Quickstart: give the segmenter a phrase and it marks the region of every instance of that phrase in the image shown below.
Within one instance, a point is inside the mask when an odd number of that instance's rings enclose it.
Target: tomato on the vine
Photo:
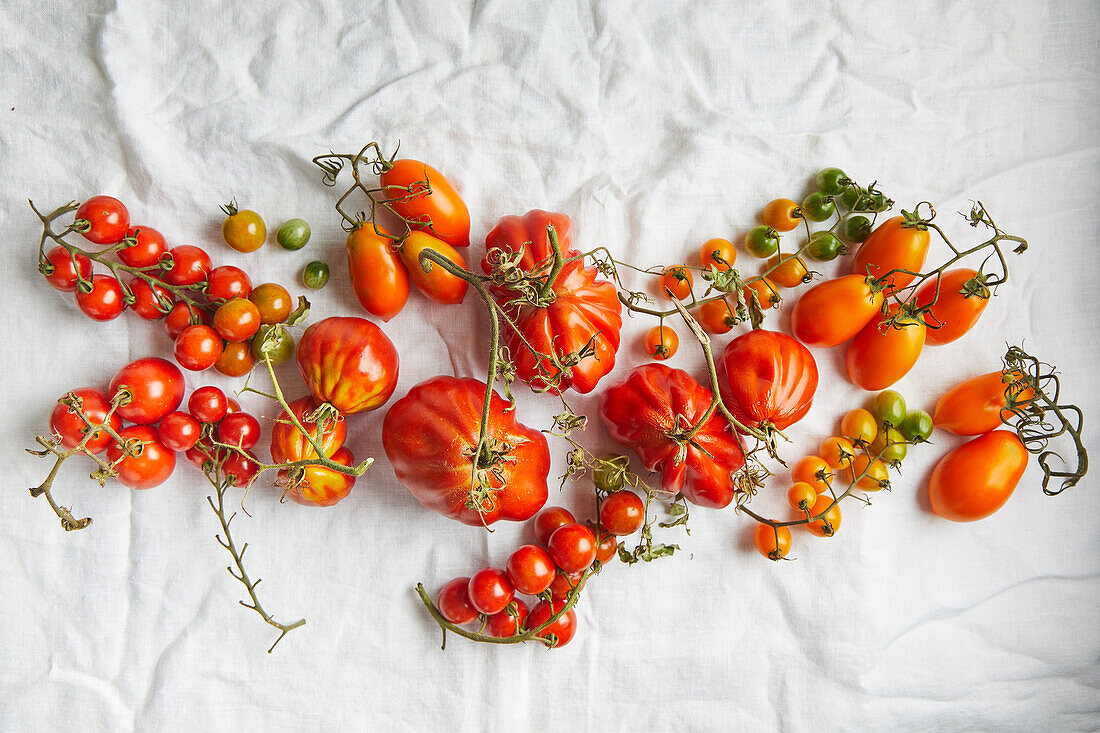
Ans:
[[[278,463],[293,462],[317,457],[316,450],[310,441],[317,440],[326,456],[331,456],[344,444],[347,434],[347,422],[342,418],[327,421],[324,425],[324,431],[317,423],[307,419],[318,411],[311,397],[304,396],[288,403],[291,413],[307,431],[305,435],[296,427],[285,410],[275,422],[272,428],[270,450],[273,460]]]
[[[469,598],[468,589],[470,577],[459,577],[448,582],[442,587],[436,600],[436,605],[442,616],[448,621],[454,624],[461,625],[474,621],[478,615]]]
[[[124,290],[118,280],[111,276],[102,274],[94,274],[91,279],[92,288],[88,293],[78,288],[75,291],[76,304],[83,313],[93,320],[98,321],[108,321],[117,318],[126,307]]]
[[[762,220],[765,225],[781,232],[786,232],[795,229],[802,221],[801,209],[798,203],[792,200],[784,198],[778,198],[768,203],[762,213]]]
[[[204,309],[194,305],[189,306],[186,301],[179,301],[174,304],[165,319],[165,328],[170,338],[174,341],[183,330],[191,325],[209,325],[212,321],[211,314]]]
[[[481,570],[474,574],[469,581],[468,592],[471,603],[478,612],[487,615],[491,615],[501,612],[514,598],[515,590],[504,570],[497,568],[489,567]]]
[[[242,342],[251,339],[258,330],[261,324],[261,318],[258,307],[249,300],[242,298],[236,298],[225,302],[215,311],[213,319],[213,327],[222,338],[230,342]]]
[[[248,374],[254,366],[256,361],[251,350],[250,342],[230,342],[224,346],[222,354],[214,364],[214,369],[225,376],[238,377]]]
[[[291,312],[292,306],[292,299],[285,287],[275,283],[264,283],[255,287],[248,297],[256,306],[260,314],[260,324],[265,325],[281,324],[286,321]]]
[[[592,529],[597,541],[596,556],[596,561],[602,564],[606,564],[616,557],[617,553],[618,542],[616,536],[610,533],[606,528],[593,526],[589,521],[589,528]]]
[[[887,427],[881,430],[869,448],[869,453],[873,456],[878,456],[882,461],[894,465],[898,465],[906,457],[908,445],[898,429]]]
[[[119,435],[127,441],[140,441],[142,445],[134,449],[132,454],[125,453],[117,443],[112,442],[107,449],[107,460],[113,463],[119,482],[131,489],[148,489],[158,486],[168,479],[174,470],[176,462],[175,453],[159,441],[156,428],[146,425],[134,425],[120,429]]]
[[[963,336],[977,323],[990,299],[989,289],[984,285],[984,279],[973,269],[963,268],[948,271],[939,278],[939,292],[937,297],[937,277],[930,278],[917,290],[915,304],[918,309],[931,305],[931,309],[924,314],[924,320],[928,327],[926,340],[928,344],[940,345],[952,342]]]
[[[252,285],[251,280],[245,272],[236,266],[224,265],[212,268],[207,276],[206,295],[211,302],[217,304],[238,298],[248,298],[252,292]]]
[[[576,633],[577,623],[575,611],[571,608],[555,621],[535,635],[541,638],[553,639],[555,648],[563,646],[569,643]],[[540,601],[529,614],[527,621],[527,628],[533,629],[543,625],[557,612],[564,608],[564,601],[555,600],[550,602]]]
[[[638,531],[645,522],[645,506],[643,501],[635,492],[628,490],[621,490],[611,494],[600,504],[600,523],[607,531],[616,536],[628,536]]]
[[[880,459],[873,459],[869,456],[861,453],[853,459],[851,467],[851,476],[857,487],[869,491],[877,491],[887,487],[889,483],[889,474],[885,463]]]
[[[77,253],[71,253],[63,247],[59,245],[49,250],[45,257],[49,265],[50,273],[44,275],[47,282],[53,288],[62,292],[72,292],[76,290],[79,278],[87,281],[91,280],[93,268],[91,260],[87,256]]]
[[[851,441],[843,437],[829,437],[821,444],[819,452],[822,459],[834,472],[849,469],[857,452]]]
[[[856,336],[847,347],[846,358],[847,375],[852,383],[866,390],[880,390],[890,386],[906,375],[917,362],[925,341],[926,327],[922,320],[910,317],[904,317],[898,320],[895,325],[883,326],[884,316],[880,313],[872,319]],[[888,318],[898,314],[897,306],[888,310]]]
[[[872,280],[865,276],[849,275],[821,282],[802,294],[791,311],[791,333],[808,346],[827,348],[836,346],[855,337],[880,310],[883,299],[882,291],[872,284]]]
[[[810,235],[809,244],[806,250],[807,256],[819,262],[832,261],[848,250],[845,246],[832,232],[818,231]]]
[[[819,171],[815,177],[815,183],[819,191],[827,196],[837,196],[843,192],[852,182],[842,170],[836,167],[828,167]]]
[[[257,419],[249,413],[238,411],[232,411],[227,414],[219,421],[216,431],[217,438],[219,442],[238,447],[245,450],[249,450],[255,446],[259,439],[261,431],[261,427]]]
[[[238,210],[235,202],[222,207],[227,216],[222,225],[222,234],[225,241],[232,249],[244,253],[255,251],[265,243],[267,234],[265,224],[259,214],[251,210]]]
[[[818,494],[828,492],[831,486],[834,473],[830,465],[819,456],[814,455],[805,457],[796,463],[791,472],[793,481],[806,483],[812,486]]]
[[[175,303],[175,298],[170,291],[158,285],[151,285],[143,279],[136,277],[129,282],[129,287],[135,301],[130,306],[130,310],[145,320],[158,320],[165,317],[172,309]]]
[[[751,301],[754,293],[762,309],[777,308],[781,302],[781,298],[773,282],[767,277],[763,277],[754,280],[744,287],[743,293],[747,304]]]
[[[407,301],[410,290],[410,274],[394,248],[394,242],[387,236],[385,231],[370,224],[365,224],[349,232],[346,243],[347,259],[353,292],[361,305],[367,312],[380,318],[384,321],[388,321],[400,312]]]
[[[724,297],[704,302],[700,305],[695,315],[699,323],[708,331],[715,334],[723,334],[728,332],[737,324],[737,319],[732,307]]]
[[[251,352],[256,362],[262,362],[265,357],[265,349],[272,365],[277,366],[286,362],[295,354],[295,346],[293,337],[287,329],[281,325],[262,325],[251,341]],[[274,330],[274,335],[268,341],[268,334]]]
[[[509,579],[516,591],[529,595],[537,595],[549,588],[554,579],[556,572],[556,567],[548,552],[538,545],[529,544],[522,546],[512,553],[507,562],[506,567]]]
[[[129,395],[129,400],[120,404],[115,413],[123,419],[138,424],[154,424],[179,407],[183,399],[185,388],[183,374],[178,367],[167,360],[155,357],[146,357],[134,361],[120,368],[111,380],[107,394],[112,397],[121,389],[125,388]]]
[[[517,631],[523,629],[529,612],[527,604],[518,599],[513,599],[515,613],[510,613],[507,608],[489,617],[487,624],[487,630],[490,636],[498,638],[505,638],[515,635]]]
[[[129,214],[125,206],[116,198],[105,195],[96,195],[81,204],[75,213],[74,223],[75,227],[87,240],[96,244],[109,245],[118,243],[125,237],[129,226]]]
[[[766,225],[758,225],[749,230],[745,235],[744,242],[747,252],[758,258],[767,258],[776,253],[780,244],[778,232],[773,228]]]
[[[785,526],[774,527],[760,522],[755,528],[753,534],[754,546],[759,553],[770,560],[777,561],[782,559],[789,554],[792,544],[792,537],[789,528]]]
[[[907,414],[907,406],[904,396],[895,390],[888,389],[881,392],[873,398],[871,412],[879,425],[896,428],[902,424]]]
[[[908,219],[904,216],[895,216],[880,224],[867,238],[853,258],[852,274],[881,278],[895,269],[903,269],[913,273],[919,272],[924,263],[930,244],[930,237],[927,226]],[[897,272],[886,278],[888,287],[895,289],[904,287],[914,280],[915,274]]]
[[[162,444],[171,450],[177,452],[186,452],[195,446],[201,436],[202,430],[200,422],[190,414],[180,411],[174,411],[162,418],[158,427],[158,437]]]
[[[872,227],[871,222],[866,216],[851,216],[845,220],[842,229],[843,236],[847,241],[858,244],[864,242],[872,232]]]
[[[433,250],[449,261],[462,268],[466,268],[465,259],[455,248],[446,242],[424,231],[411,231],[401,240],[398,252],[401,261],[407,269],[411,280],[418,290],[431,300],[444,304],[456,304],[462,302],[468,288],[467,281],[449,272],[436,263],[429,261],[422,263],[419,256],[426,250]]]
[[[834,535],[841,525],[842,517],[839,506],[830,495],[820,495],[809,513],[811,517],[823,515],[819,518],[805,525],[812,534],[822,537],[830,537]]]
[[[376,409],[388,400],[396,387],[399,369],[398,354],[392,342],[377,325],[365,319],[354,317],[330,317],[311,324],[301,337],[296,354],[296,360],[301,374],[316,403],[329,403],[344,415]]]
[[[814,192],[805,198],[802,204],[801,209],[802,215],[809,220],[816,222],[822,222],[830,218],[834,214],[836,209],[834,201],[834,197],[820,192]]]
[[[548,543],[550,537],[556,529],[567,524],[576,522],[574,515],[567,509],[557,506],[549,506],[538,512],[533,521],[533,529],[537,541],[544,546]]]
[[[584,578],[584,571],[580,571],[573,573],[565,573],[564,571],[558,570],[552,583],[549,588],[552,599],[556,600],[560,600],[565,598],[575,590],[583,589],[585,583]]]
[[[748,427],[785,429],[803,418],[812,405],[818,382],[818,371],[815,359],[807,348],[791,337],[779,332],[754,329],[730,341],[724,349],[718,364],[719,385],[723,402],[735,418]]]
[[[62,448],[71,449],[85,439],[87,424],[71,408],[59,403],[54,406],[49,419],[50,432],[60,439]],[[122,420],[116,410],[107,421],[107,414],[110,409],[110,400],[102,391],[92,388],[79,388],[71,392],[81,399],[81,408],[89,423],[93,426],[106,425],[116,431],[122,429]],[[101,430],[94,430],[84,447],[95,454],[102,453],[112,441],[111,435]]]
[[[1001,426],[1012,415],[1006,408],[1007,404],[1006,390],[1011,382],[1019,380],[1023,376],[1015,372],[997,371],[966,380],[956,385],[940,398],[935,407],[933,421],[936,427],[961,436],[984,434]],[[1034,394],[1029,386],[1019,392],[1019,400],[1025,402]]]
[[[879,423],[871,412],[862,408],[857,408],[847,413],[842,420],[841,427],[841,435],[854,442],[858,441],[869,445],[877,436]]]
[[[683,301],[691,295],[693,284],[693,277],[691,272],[688,268],[680,266],[673,266],[665,269],[659,280],[659,290],[662,295],[674,297]]]
[[[788,288],[792,288],[807,282],[809,277],[809,272],[803,260],[795,255],[785,255],[777,254],[768,259],[767,266],[771,271],[767,278],[776,284]],[[782,256],[783,261],[779,262]]]
[[[162,234],[154,228],[146,226],[130,227],[125,234],[125,240],[133,243],[117,251],[117,255],[120,261],[127,266],[138,268],[149,268],[158,264],[161,256],[167,251],[167,244]]]
[[[356,477],[324,466],[304,466],[300,479],[288,486],[286,494],[294,502],[304,506],[319,507],[333,506],[348,496],[356,481]],[[336,463],[349,467],[354,464],[354,457],[348,448],[342,447],[329,458]],[[285,469],[279,471],[280,477],[287,481],[287,473]]]
[[[237,451],[229,451],[221,467],[221,473],[227,480],[230,485],[245,486],[252,482],[259,470],[259,464],[252,454],[245,455]]]
[[[618,454],[610,453],[602,456],[593,471],[593,483],[597,489],[609,493],[621,490],[626,485],[627,471],[629,467],[629,456]]]
[[[646,332],[644,339],[644,351],[648,357],[659,360],[666,360],[674,356],[678,348],[679,340],[674,330],[670,326],[658,325]]]
[[[222,337],[212,328],[205,325],[193,325],[185,328],[174,341],[174,355],[177,362],[186,369],[193,371],[202,371],[214,365],[221,356],[224,348]]]
[[[465,247],[469,245],[470,215],[465,203],[449,180],[433,167],[422,162],[411,159],[400,159],[387,164],[379,177],[383,195],[389,201],[387,205],[413,229],[426,231],[454,247]]]
[[[929,482],[929,493],[933,512],[946,519],[958,522],[976,521],[994,513],[1007,502],[1027,467],[1028,451],[1015,433],[1005,430],[995,430],[978,437],[956,448],[943,457],[934,469]]]
[[[700,249],[699,256],[701,264],[704,268],[713,267],[720,271],[729,270],[736,261],[737,251],[733,243],[726,239],[720,238],[713,238],[706,241]]]
[[[922,410],[915,410],[908,414],[899,429],[904,438],[911,442],[921,442],[926,441],[930,438],[934,424],[932,417],[926,412]]]
[[[202,423],[215,423],[225,416],[228,406],[228,398],[220,388],[211,385],[207,385],[194,389],[187,401],[188,413]]]
[[[211,259],[205,251],[198,247],[190,245],[180,245],[168,251],[173,265],[163,274],[162,278],[166,283],[177,286],[191,285],[205,280],[209,272],[213,269]]]
[[[808,510],[812,508],[816,502],[818,493],[813,485],[805,482],[797,482],[792,485],[788,491],[788,502],[793,508],[803,510]]]

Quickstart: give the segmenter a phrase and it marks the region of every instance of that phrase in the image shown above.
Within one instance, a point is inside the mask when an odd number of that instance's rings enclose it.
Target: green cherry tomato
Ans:
[[[834,213],[836,208],[833,197],[824,194],[820,192],[815,192],[806,197],[801,208],[804,216],[809,219],[816,222],[821,222],[830,218]]]
[[[829,232],[822,231],[811,233],[808,247],[805,253],[812,259],[823,262],[832,260],[846,250],[844,246],[836,236]]]
[[[766,258],[778,251],[780,242],[777,230],[766,225],[758,225],[749,230],[745,237],[745,245],[748,252],[758,258]]]
[[[909,413],[901,425],[900,430],[901,434],[908,440],[912,442],[922,442],[928,440],[933,430],[933,421],[931,416],[926,411],[920,410],[916,410]]]
[[[884,462],[894,464],[900,463],[906,457],[908,446],[901,432],[893,428],[888,428],[881,431],[869,447],[871,456],[879,456]]]
[[[890,208],[891,203],[881,192],[869,193],[864,187],[848,186],[842,194],[838,197],[841,204],[851,211],[866,212],[883,212]]]
[[[853,216],[845,220],[842,229],[844,238],[850,242],[855,243],[862,243],[870,235],[872,228],[870,220],[864,216]]]
[[[305,266],[302,275],[303,284],[310,289],[321,289],[327,284],[330,274],[329,266],[324,261],[312,261]]]
[[[827,196],[837,196],[843,192],[849,179],[841,169],[834,167],[828,167],[818,172],[815,179],[818,191]]]
[[[311,235],[311,230],[309,224],[304,220],[300,218],[294,218],[285,222],[279,229],[277,233],[277,241],[280,246],[286,250],[293,251],[303,248],[309,240]]]
[[[907,411],[905,399],[900,393],[894,390],[886,390],[876,395],[873,401],[871,411],[880,425],[896,428],[902,424],[906,417]]]
[[[279,365],[286,362],[294,355],[295,347],[293,338],[289,331],[281,325],[262,325],[251,341],[251,351],[256,360],[260,362],[264,361],[264,350],[267,349],[273,365]],[[267,336],[271,331],[275,331],[269,340]]]
[[[608,454],[601,457],[601,461],[593,471],[593,479],[596,487],[601,490],[610,493],[618,491],[624,488],[625,472],[629,465],[629,457],[618,454]]]
[[[849,211],[853,209],[861,195],[866,195],[866,190],[862,187],[853,184],[845,187],[844,191],[836,198],[842,206]]]

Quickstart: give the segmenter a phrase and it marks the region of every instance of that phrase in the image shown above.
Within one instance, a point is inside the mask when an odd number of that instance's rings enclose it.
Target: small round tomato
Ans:
[[[199,442],[191,448],[185,451],[185,456],[188,461],[197,468],[205,470],[205,465],[214,463],[214,456],[219,453]]]
[[[957,435],[966,436],[984,434],[1001,426],[1003,421],[1011,418],[1011,413],[1007,411],[1006,389],[1012,389],[1017,401],[1025,403],[1031,399],[1033,392],[1028,385],[1012,386],[1023,376],[1019,373],[998,371],[969,379],[955,386],[940,398],[935,407],[933,419],[935,426]]]
[[[842,229],[843,236],[847,241],[858,244],[864,242],[872,232],[872,226],[870,220],[864,216],[851,216],[845,220]]]
[[[326,507],[335,505],[348,496],[356,481],[355,476],[322,466],[304,466],[300,480],[287,488],[287,496],[300,505],[314,507]],[[346,447],[342,447],[330,456],[333,461],[341,465],[351,467],[354,463],[354,457]],[[279,470],[279,477],[286,478],[287,470]]]
[[[250,373],[254,366],[256,361],[252,353],[250,342],[231,342],[224,346],[222,354],[214,365],[214,369],[221,374],[231,377],[240,377]]]
[[[932,307],[923,316],[928,327],[927,340],[929,344],[941,345],[952,342],[963,336],[976,324],[990,300],[990,292],[984,283],[984,278],[974,270],[965,268],[947,271],[939,279],[939,291],[937,296],[937,277],[929,278],[916,292],[916,308]]]
[[[666,360],[674,356],[677,351],[679,343],[678,337],[672,328],[664,325],[659,325],[652,328],[645,334],[643,346],[646,356],[659,360]]]
[[[348,267],[352,288],[361,306],[368,312],[387,322],[402,310],[408,299],[410,288],[410,274],[394,247],[394,243],[379,226],[365,225],[354,229],[347,235],[346,246]]]
[[[889,475],[886,465],[882,460],[876,459],[872,460],[870,456],[861,453],[852,460],[851,476],[857,487],[869,491],[876,491],[889,487]]]
[[[515,590],[504,570],[497,568],[490,567],[479,571],[472,576],[469,582],[468,591],[470,602],[478,612],[487,615],[491,615],[501,612],[514,597]]]
[[[176,452],[186,452],[195,446],[201,436],[202,429],[199,421],[190,414],[180,411],[173,411],[162,419],[158,427],[158,438],[165,447]]]
[[[849,469],[856,452],[854,445],[845,437],[830,437],[821,444],[819,453],[822,458],[834,472]]]
[[[846,188],[852,182],[841,169],[834,167],[827,167],[818,172],[815,177],[815,181],[818,191],[828,196],[836,196],[842,193]]]
[[[792,536],[789,528],[785,526],[774,527],[760,522],[755,528],[753,534],[754,546],[759,553],[770,560],[777,561],[787,556],[792,546]]]
[[[809,244],[806,250],[807,256],[819,262],[832,261],[848,250],[843,244],[832,232],[818,231],[810,235]]]
[[[773,228],[766,225],[758,225],[749,230],[745,236],[744,242],[747,252],[758,258],[767,258],[776,253],[780,244],[778,232]]]
[[[560,600],[565,599],[568,595],[576,590],[583,589],[585,581],[583,571],[569,574],[558,571],[549,589],[551,596],[554,600]]]
[[[841,427],[841,435],[853,442],[861,442],[868,446],[874,440],[878,433],[878,427],[879,423],[871,412],[862,408],[857,408],[847,413],[842,420]]]
[[[422,231],[412,231],[403,238],[398,249],[398,254],[402,262],[408,270],[411,281],[425,296],[434,301],[445,304],[457,304],[463,300],[469,283],[431,262],[421,263],[420,254],[427,250],[433,250],[457,266],[465,268],[466,263],[463,257],[456,249],[446,242]]]
[[[556,568],[549,554],[541,546],[530,544],[522,546],[512,553],[507,562],[506,568],[509,579],[516,591],[529,595],[537,595],[549,588],[554,579],[556,572]]]
[[[909,412],[899,429],[904,438],[911,442],[922,442],[926,441],[930,438],[933,428],[933,418],[925,411],[919,410]]]
[[[589,528],[581,524],[575,522],[558,527],[551,536],[547,544],[547,550],[557,566],[564,572],[569,573],[581,572],[591,566],[595,559],[596,549],[596,543],[594,534]]]
[[[535,635],[542,638],[552,639],[554,648],[563,646],[569,643],[575,635],[577,624],[576,615],[573,609],[569,609],[554,622]],[[528,616],[527,625],[530,630],[546,624],[549,619],[564,606],[564,601],[541,601],[534,608]]]
[[[507,608],[493,615],[488,619],[487,628],[489,635],[498,638],[506,638],[515,635],[518,630],[522,630],[529,612],[526,604],[517,598],[512,600],[514,612]]]
[[[822,222],[830,218],[834,214],[836,209],[833,197],[820,192],[816,192],[809,194],[804,200],[801,207],[802,215],[809,220],[816,222]]]
[[[716,270],[722,271],[730,269],[736,261],[737,253],[735,246],[729,240],[721,238],[713,238],[706,241],[700,249],[699,258],[703,268],[709,268],[713,266]]]
[[[906,457],[908,446],[903,435],[895,428],[886,428],[881,431],[869,447],[869,451],[872,456],[878,456],[883,462],[897,466]]]
[[[130,291],[134,297],[134,301],[130,307],[132,311],[142,318],[148,320],[158,320],[165,317],[172,309],[175,303],[175,299],[171,292],[158,285],[154,286],[140,278],[136,277],[129,282]]]
[[[910,317],[903,317],[891,326],[883,326],[884,316],[880,313],[869,322],[855,337],[848,346],[845,359],[848,377],[852,383],[869,391],[880,390],[890,386],[906,375],[916,363],[923,348],[927,330],[923,321]],[[891,308],[887,316],[897,315],[897,308]]]
[[[62,447],[69,449],[74,448],[84,439],[88,425],[81,417],[68,406],[59,403],[54,406],[49,419],[50,432],[59,437]],[[116,431],[122,429],[122,420],[116,410],[107,421],[107,414],[110,409],[109,398],[102,392],[92,388],[80,388],[71,392],[81,399],[81,409],[91,426],[107,425]],[[94,454],[102,453],[112,441],[111,435],[101,430],[95,430],[84,446]]]
[[[252,285],[251,280],[245,272],[236,266],[224,265],[212,268],[207,276],[206,294],[211,303],[218,304],[237,298],[249,298],[252,292]]]
[[[807,282],[809,278],[809,272],[803,260],[795,255],[784,255],[776,254],[768,260],[767,265],[770,273],[767,277],[774,283],[783,287],[792,288]]]
[[[796,482],[789,488],[787,497],[789,503],[794,509],[804,510],[808,510],[813,507],[817,499],[818,493],[812,484],[804,482]]]
[[[126,235],[129,225],[129,214],[125,206],[116,198],[104,195],[96,195],[84,202],[75,212],[74,226],[87,240],[96,244],[110,245],[120,242]]]
[[[842,517],[839,506],[831,496],[820,495],[810,512],[810,517],[821,517],[805,525],[812,534],[822,537],[830,537],[834,535],[841,525]]]
[[[430,165],[413,159],[401,159],[384,164],[379,177],[383,196],[387,199],[389,207],[413,229],[427,231],[453,247],[468,247],[470,240],[470,215],[465,203],[451,182],[441,173]]]
[[[149,489],[160,485],[170,477],[175,468],[176,458],[174,453],[160,442],[155,428],[145,425],[134,425],[119,430],[119,435],[127,441],[140,441],[141,445],[133,448],[132,453],[124,453],[117,443],[112,443],[107,450],[107,460],[113,464],[119,482],[131,489]]]
[[[590,522],[589,526],[593,531],[597,539],[596,563],[598,561],[601,565],[611,561],[617,554],[618,541],[616,537],[605,528],[594,527]]]
[[[237,411],[228,414],[219,421],[216,431],[218,442],[239,447],[245,450],[249,450],[255,446],[259,439],[261,431],[260,425],[257,419],[249,413]]]
[[[284,250],[293,251],[299,250],[307,244],[311,235],[311,230],[309,225],[304,219],[298,218],[293,218],[283,223],[277,231],[277,242]]]
[[[932,510],[936,514],[951,521],[962,522],[975,521],[991,515],[1007,502],[1027,467],[1028,452],[1016,434],[1006,430],[996,430],[978,437],[956,448],[943,457],[934,469],[929,482],[929,492]]]
[[[736,316],[728,301],[724,297],[713,300],[708,300],[700,305],[696,314],[696,318],[705,330],[715,334],[723,334],[729,332],[737,322]]]
[[[141,425],[154,424],[179,407],[183,399],[185,387],[183,374],[178,367],[167,360],[155,357],[146,357],[134,361],[122,367],[112,378],[107,394],[112,397],[123,388],[129,395],[129,400],[119,405],[116,413],[125,420]]]
[[[260,323],[263,325],[280,324],[286,321],[292,309],[292,300],[288,291],[281,285],[274,283],[264,283],[253,288],[249,298],[256,306],[260,314]]]
[[[174,355],[177,362],[183,367],[191,371],[202,371],[214,365],[221,356],[224,348],[222,339],[213,328],[203,325],[195,325],[186,327],[175,340],[174,349]]]
[[[616,492],[624,488],[626,481],[626,475],[630,461],[628,456],[617,454],[606,454],[601,457],[600,461],[593,470],[593,481],[596,488],[608,493]]]
[[[221,473],[230,485],[243,486],[250,484],[259,471],[259,464],[255,457],[250,452],[248,456],[236,451],[229,451],[221,467]]]
[[[228,400],[227,415],[236,413],[241,412],[241,407],[238,401],[230,397]]]
[[[880,192],[870,193],[865,187],[849,185],[839,197],[840,203],[851,211],[870,212],[883,212],[890,208],[894,202]]]
[[[108,275],[96,274],[91,277],[92,289],[88,292],[84,292],[78,287],[75,292],[76,304],[83,313],[93,320],[102,322],[112,320],[118,317],[126,307],[124,291],[118,280]]]
[[[791,333],[806,345],[825,348],[836,346],[856,336],[881,309],[883,293],[866,276],[850,275],[821,282],[808,290],[799,298],[791,311]]]
[[[261,324],[259,311],[255,304],[248,300],[242,298],[238,298],[222,303],[214,313],[213,325],[219,336],[230,342],[242,342],[251,339],[257,332]]]
[[[330,267],[323,261],[315,260],[307,264],[302,272],[302,282],[304,286],[310,289],[317,290],[323,288],[328,282],[330,275]]]
[[[744,289],[744,296],[747,304],[751,300],[754,293],[762,309],[778,308],[782,300],[774,283],[767,276],[751,281]]]
[[[795,229],[802,221],[801,209],[798,203],[792,200],[784,198],[778,198],[768,203],[762,213],[762,220],[765,225],[781,232],[786,232]]]
[[[902,424],[907,414],[907,409],[905,397],[895,390],[884,390],[874,397],[871,410],[873,417],[879,425],[897,428]]]
[[[227,215],[222,225],[222,234],[225,241],[231,248],[239,252],[248,253],[258,249],[265,243],[267,234],[265,225],[259,214],[251,210],[238,210],[234,201],[222,208]]]
[[[533,521],[533,527],[536,539],[542,545],[547,545],[551,536],[559,527],[576,522],[574,515],[563,507],[551,506],[543,509],[536,515]]]
[[[804,482],[814,487],[815,491],[819,494],[829,491],[834,475],[833,470],[825,460],[818,456],[806,456],[796,463],[792,470],[792,481],[797,482]]]
[[[177,286],[191,285],[205,280],[209,272],[213,269],[210,257],[203,249],[190,245],[180,245],[169,250],[168,254],[171,258],[171,267],[165,271],[162,279],[169,284]]]
[[[165,320],[165,328],[170,338],[174,341],[185,328],[191,325],[209,325],[212,321],[210,313],[204,309],[194,305],[190,306],[184,300],[174,303]]]
[[[195,389],[190,396],[187,403],[188,411],[195,419],[203,423],[215,423],[222,419],[226,414],[228,406],[228,398],[220,388],[211,385],[207,385]]]
[[[879,278],[896,269],[902,269],[908,271],[895,273],[886,278],[887,286],[894,289],[906,287],[917,275],[907,273],[918,273],[923,265],[930,245],[930,236],[927,226],[910,221],[902,216],[896,216],[879,225],[864,242],[853,259],[852,270],[854,274]]]
[[[666,268],[660,277],[659,284],[659,292],[663,295],[670,295],[680,300],[686,299],[690,296],[693,286],[693,275],[686,267],[674,266]]]
[[[459,577],[450,581],[442,587],[436,601],[436,605],[441,615],[448,621],[456,625],[460,625],[472,622],[477,618],[478,612],[471,603],[468,591],[470,577]]]
[[[146,226],[128,228],[124,237],[129,245],[117,251],[117,255],[120,261],[125,265],[136,268],[148,268],[158,265],[161,256],[167,251],[166,241],[162,234],[154,228]]]
[[[71,253],[60,245],[49,250],[46,254],[45,261],[39,266],[49,271],[43,274],[51,287],[62,292],[74,292],[77,288],[78,280],[90,281],[92,274],[92,262],[87,256],[77,253]]]
[[[633,491],[623,490],[610,494],[600,505],[600,524],[615,536],[628,536],[638,531],[645,522],[645,508],[643,500]]]
[[[251,342],[251,353],[256,362],[264,362],[265,350],[273,365],[279,365],[286,362],[294,355],[295,349],[293,337],[287,329],[280,325],[265,325],[260,327]],[[268,340],[268,333],[272,334]]]

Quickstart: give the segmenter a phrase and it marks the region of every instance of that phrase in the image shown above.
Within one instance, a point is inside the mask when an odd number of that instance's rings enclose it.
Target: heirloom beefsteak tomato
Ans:
[[[809,350],[793,338],[783,333],[755,329],[736,338],[725,347],[718,367],[720,388],[723,402],[735,418],[747,426],[755,428],[771,426],[782,431],[804,417],[812,404],[818,381],[818,372],[815,360]]]
[[[356,317],[329,317],[313,324],[304,332],[297,347],[296,360],[303,378],[317,404],[329,403],[343,415],[376,409],[387,401],[396,387],[399,367],[398,352],[390,340],[377,325],[365,319]]]

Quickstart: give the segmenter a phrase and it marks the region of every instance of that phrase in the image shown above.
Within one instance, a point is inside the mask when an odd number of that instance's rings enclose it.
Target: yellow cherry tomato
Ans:
[[[811,517],[824,513],[820,518],[806,525],[807,529],[813,534],[822,537],[830,537],[834,535],[841,525],[842,518],[839,506],[831,496],[820,495],[810,513]]]
[[[873,414],[869,410],[858,408],[847,413],[842,420],[841,427],[841,435],[854,442],[861,441],[869,445],[877,436],[879,431],[877,422]]]
[[[822,444],[819,451],[822,458],[834,471],[846,470],[850,468],[852,460],[856,456],[856,451],[851,441],[843,437],[832,437],[825,440]]]
[[[820,456],[807,456],[796,463],[792,470],[792,481],[806,483],[814,487],[816,493],[821,494],[828,491],[832,482],[834,473],[831,467]]]
[[[813,485],[805,482],[795,482],[788,491],[788,500],[792,507],[796,509],[805,511],[811,509],[817,501],[818,493]]]

